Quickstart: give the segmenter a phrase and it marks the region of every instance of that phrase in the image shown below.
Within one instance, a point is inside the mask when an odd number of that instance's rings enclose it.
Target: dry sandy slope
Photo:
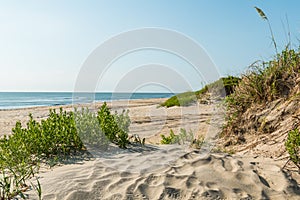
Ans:
[[[299,186],[295,180],[291,178],[287,172],[280,170],[285,161],[275,161],[271,159],[254,156],[249,154],[232,156],[222,153],[209,153],[220,130],[222,123],[223,116],[219,106],[213,105],[197,105],[184,108],[160,108],[156,107],[163,100],[158,99],[154,100],[142,100],[113,102],[111,106],[113,110],[129,109],[132,122],[131,133],[145,137],[148,144],[145,148],[137,146],[124,150],[113,147],[108,151],[90,150],[94,157],[91,161],[81,161],[75,164],[68,164],[49,170],[43,169],[39,175],[43,193],[43,199],[73,199],[185,199],[296,199],[300,196]],[[197,135],[201,134],[206,135],[206,143],[201,150],[193,150],[187,146],[171,145],[155,145],[160,139],[159,135],[162,133],[167,134],[171,128],[176,132],[181,128],[191,130]],[[24,110],[0,111],[0,129],[9,131],[17,119],[25,123],[30,112],[38,119],[47,118],[48,108],[33,108]],[[34,191],[28,191],[29,199],[38,199]],[[65,109],[73,109],[69,105]],[[93,105],[96,109],[100,104]]]

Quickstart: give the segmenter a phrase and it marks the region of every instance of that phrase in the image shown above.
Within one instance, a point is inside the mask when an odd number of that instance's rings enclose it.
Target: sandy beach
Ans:
[[[224,152],[216,153],[214,145],[218,139],[224,118],[224,114],[221,106],[215,103],[209,104],[199,104],[186,107],[163,108],[158,105],[165,99],[149,99],[145,100],[119,101],[108,103],[113,111],[120,111],[128,108],[131,120],[130,135],[137,134],[142,138],[146,138],[146,147],[138,146],[126,149],[122,149],[112,146],[106,151],[94,149],[88,149],[94,157],[87,160],[80,160],[63,164],[50,169],[43,166],[38,176],[42,187],[43,200],[77,199],[105,199],[109,200],[114,199],[163,199],[278,199],[299,199],[299,176],[291,176],[289,171],[281,169],[287,159],[278,160],[246,153],[242,153],[230,155]],[[25,126],[29,112],[38,120],[46,118],[50,107],[37,107],[33,108],[0,111],[0,133],[9,134],[16,121],[20,120]],[[177,134],[181,127],[194,133],[195,137],[202,135],[206,138],[202,149],[194,149],[187,145],[160,145],[161,134],[169,134],[171,128]],[[38,199],[37,195],[34,190],[30,190],[25,193],[31,199]],[[88,105],[93,109],[97,109],[102,103]],[[62,106],[67,110],[72,110],[73,106]]]

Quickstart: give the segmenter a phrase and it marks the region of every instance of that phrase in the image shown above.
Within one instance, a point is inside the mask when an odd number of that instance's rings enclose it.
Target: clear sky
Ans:
[[[221,75],[237,75],[243,72],[253,62],[260,59],[269,60],[274,54],[274,49],[271,43],[270,35],[267,23],[260,18],[253,7],[259,7],[268,15],[276,39],[281,49],[287,42],[287,18],[294,48],[298,48],[298,42],[300,27],[300,0],[230,0],[226,1],[220,0],[153,0],[149,1],[133,0],[117,0],[95,1],[89,0],[85,1],[77,0],[45,0],[41,1],[23,0],[0,1],[0,91],[73,91],[77,76],[83,64],[93,50],[113,36],[126,31],[147,27],[153,27],[164,28],[177,31],[193,39],[204,48],[218,68]],[[193,89],[198,89],[202,86],[198,78],[193,77],[189,72],[187,64],[174,56],[167,55],[165,52],[147,51],[134,53],[113,64],[107,75],[100,80],[98,88],[99,91],[113,91],[118,80],[134,66],[152,63],[166,63],[185,75],[190,80]],[[177,86],[178,90],[184,91],[188,88]],[[153,89],[145,87],[145,92]],[[157,92],[163,88],[156,88]],[[148,55],[143,59],[143,55]]]

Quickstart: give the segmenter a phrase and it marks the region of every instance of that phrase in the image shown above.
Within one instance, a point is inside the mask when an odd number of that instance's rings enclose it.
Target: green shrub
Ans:
[[[69,155],[74,152],[82,150],[83,144],[77,132],[74,113],[70,112],[63,111],[61,107],[59,114],[54,110],[50,110],[49,116],[46,120],[42,120],[40,124],[36,123],[32,118],[27,125],[28,133],[33,140],[35,140],[31,142],[38,147],[36,152],[39,156],[52,157],[64,155]]]
[[[294,162],[293,163],[299,168],[300,171],[300,134],[298,129],[294,129],[296,130],[293,130],[288,133],[288,137],[285,143],[286,149],[288,152],[290,156],[290,160]]]
[[[19,121],[12,130],[13,134],[9,136],[5,136],[0,139],[0,174],[0,199],[11,199],[18,195],[25,198],[22,192],[27,180],[38,172],[40,162],[47,162],[52,159],[56,160],[78,152],[84,150],[83,141],[90,145],[94,145],[107,147],[109,140],[124,149],[128,143],[128,135],[130,120],[127,112],[124,111],[120,114],[111,114],[105,102],[98,112],[98,117],[87,109],[82,109],[81,112],[66,112],[61,108],[58,113],[54,110],[50,110],[48,118],[39,122],[35,121],[30,113],[29,120],[26,127],[24,129]],[[34,187],[41,198],[41,187],[38,181],[38,186]]]
[[[42,132],[47,133],[48,138],[49,136],[50,138],[50,133],[55,134],[55,140],[56,141],[50,140],[54,142],[52,143],[53,147],[50,147],[49,150],[51,149],[51,152],[55,154],[55,153],[60,154],[60,153],[65,154],[69,154],[73,151],[77,151],[82,149],[83,145],[81,140],[77,133],[75,120],[74,113],[72,112],[67,113],[67,112],[60,109],[60,113],[58,114],[54,112],[56,111],[50,111],[50,115],[47,120],[41,122],[44,131]]]
[[[174,106],[180,106],[177,96],[173,96],[171,97],[161,104],[160,105],[168,108]]]
[[[22,191],[23,188],[27,179],[34,175],[38,171],[39,165],[39,159],[31,155],[26,143],[26,138],[25,131],[19,128],[22,126],[19,122],[15,125],[21,130],[15,134],[8,137],[6,136],[0,139],[0,192],[0,199],[12,199],[14,196],[19,195],[24,198]]]
[[[114,116],[114,117],[117,124],[120,129],[127,133],[129,132],[129,128],[131,121],[129,115],[129,110],[125,111],[124,109],[121,114],[118,114],[116,110]]]
[[[84,144],[85,145],[89,145],[91,146],[100,148],[105,149],[108,147],[109,141],[108,139],[102,131],[96,114],[91,112],[86,108],[86,109],[82,108],[81,111],[79,111],[75,110],[75,120],[78,134],[81,140]]]
[[[130,119],[128,115],[128,112],[123,111],[122,114],[118,115],[119,114],[112,115],[106,103],[104,103],[99,110],[97,118],[98,118],[102,132],[106,135],[109,140],[117,145],[122,148],[126,148],[127,144],[129,143],[128,134],[129,127],[130,123]]]
[[[26,131],[22,130],[21,131],[14,135],[8,136],[3,136],[5,137],[0,139],[0,168],[3,169],[14,167],[17,168],[22,168],[22,166],[27,164],[34,163],[36,162],[36,158],[32,158],[31,156],[31,152],[27,146],[26,145],[26,137],[25,132]],[[17,126],[21,125],[17,122]]]
[[[67,112],[60,109],[60,112],[58,113],[54,110],[50,110],[48,118],[39,122],[33,119],[31,113],[29,116],[30,118],[27,124],[27,128],[23,128],[20,122],[17,122],[15,126],[12,130],[13,134],[9,136],[8,143],[14,142],[14,146],[5,145],[6,147],[15,152],[12,148],[18,148],[23,149],[23,153],[28,153],[23,157],[28,157],[28,155],[32,155],[37,158],[41,159],[70,154],[70,153],[82,150],[83,144],[78,136],[76,126],[74,112]]]

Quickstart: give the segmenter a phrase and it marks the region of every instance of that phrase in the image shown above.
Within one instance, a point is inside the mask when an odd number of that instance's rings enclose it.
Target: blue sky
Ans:
[[[295,48],[299,45],[298,41],[300,28],[300,1],[294,0],[279,1],[261,0],[232,0],[228,1],[214,0],[207,1],[201,0],[192,0],[188,1],[178,0],[155,0],[147,1],[133,0],[85,1],[73,0],[17,1],[12,0],[8,1],[0,1],[0,91],[73,91],[77,76],[83,64],[94,49],[113,36],[123,32],[146,27],[154,27],[174,30],[186,35],[194,40],[204,48],[217,67],[221,75],[237,75],[243,72],[253,62],[260,59],[269,60],[274,54],[274,49],[271,43],[269,30],[266,22],[261,20],[253,7],[257,6],[263,9],[270,21],[277,41],[281,49],[287,42],[285,30],[287,28],[286,15],[288,18],[292,41]],[[132,67],[153,62],[166,64],[183,74],[190,82],[192,89],[200,89],[203,83],[189,69],[188,64],[173,56],[160,52],[143,51],[135,53],[124,58],[113,64],[108,72],[99,82],[98,91],[114,91],[117,83]],[[145,91],[159,91],[164,89],[151,86],[141,89]],[[177,91],[189,90],[191,88],[181,87],[179,82]]]

